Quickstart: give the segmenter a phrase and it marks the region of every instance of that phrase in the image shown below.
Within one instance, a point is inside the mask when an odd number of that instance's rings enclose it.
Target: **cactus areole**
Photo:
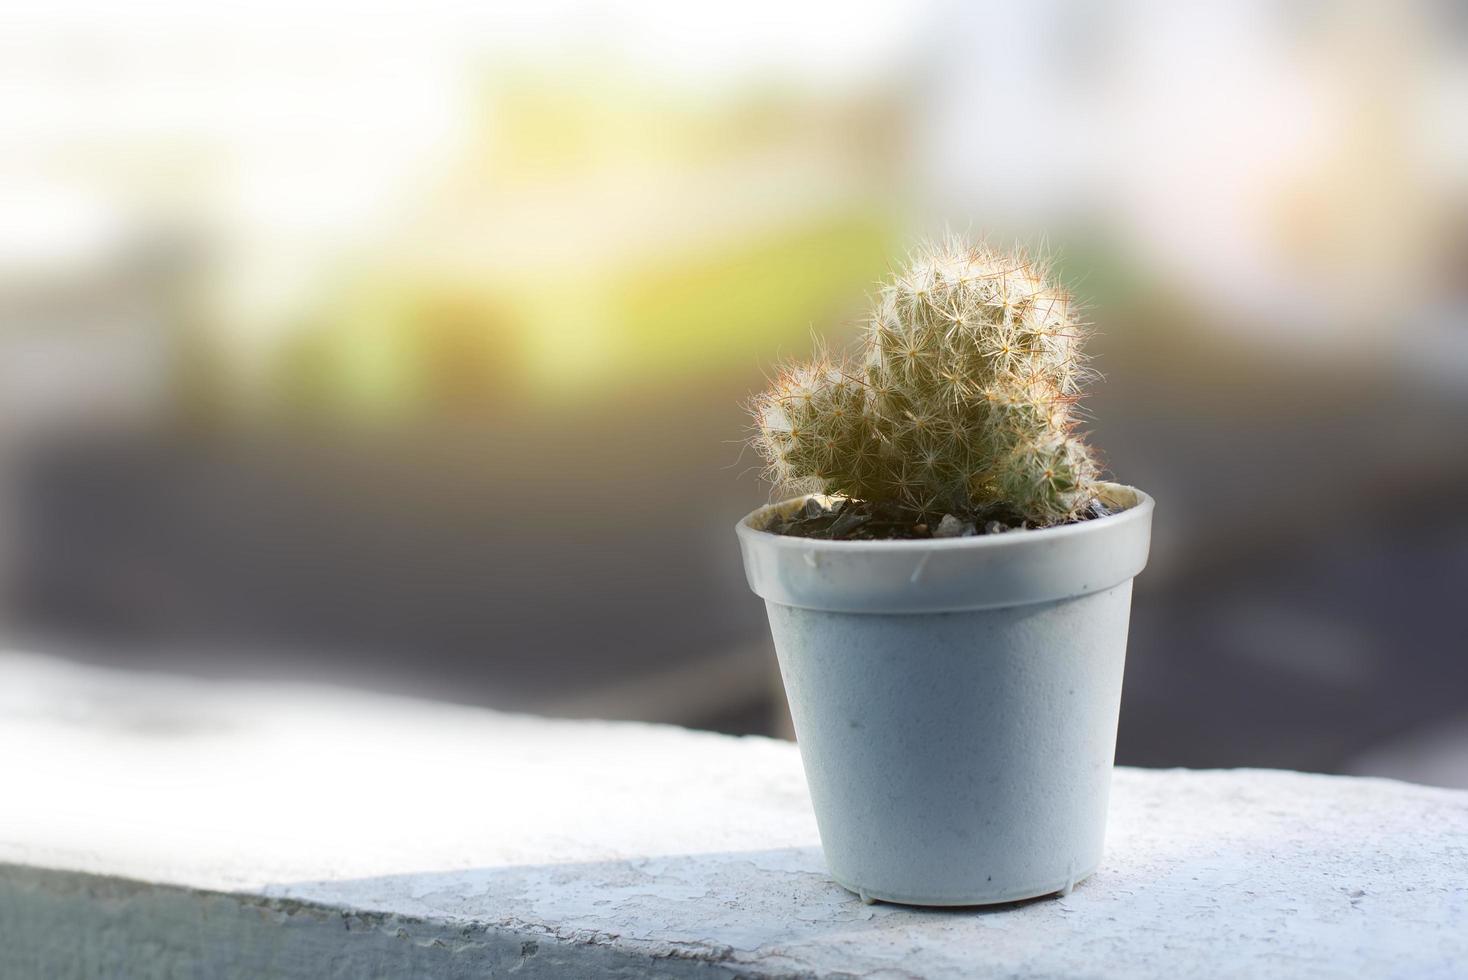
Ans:
[[[1107,513],[1098,501],[1098,466],[1078,427],[1077,401],[1090,377],[1082,350],[1087,331],[1068,292],[1058,287],[1044,264],[1021,251],[1004,252],[952,236],[916,249],[906,268],[879,287],[858,350],[845,355],[819,351],[810,362],[782,369],[772,386],[750,403],[756,426],[752,442],[765,463],[768,480],[787,495],[822,494],[851,506],[843,525],[837,508],[812,505],[805,521],[769,527],[776,532],[840,538],[860,524],[868,525],[864,536],[904,537],[970,533],[1020,526],[1049,527]]]

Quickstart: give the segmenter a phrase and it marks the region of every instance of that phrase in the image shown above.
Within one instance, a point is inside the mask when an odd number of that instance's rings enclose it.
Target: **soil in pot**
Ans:
[[[764,530],[780,535],[827,540],[907,540],[974,536],[1028,529],[1032,526],[1006,506],[959,507],[937,514],[923,512],[897,504],[841,498],[828,505],[815,498],[808,498],[801,509],[772,521]],[[1078,518],[1066,523],[1077,523],[1109,515],[1113,512],[1098,498]]]

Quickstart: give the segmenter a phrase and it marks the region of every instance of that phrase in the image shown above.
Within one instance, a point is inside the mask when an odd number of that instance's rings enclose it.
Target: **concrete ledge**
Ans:
[[[1107,863],[1069,896],[995,910],[927,911],[864,905],[827,878],[794,747],[765,739],[736,739],[647,725],[549,721],[303,688],[218,686],[100,672],[13,654],[0,663],[0,976],[515,976],[1450,977],[1468,976],[1468,793],[1382,781],[1259,771],[1117,771]]]

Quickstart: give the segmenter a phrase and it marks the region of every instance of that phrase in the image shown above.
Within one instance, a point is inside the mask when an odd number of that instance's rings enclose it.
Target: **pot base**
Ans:
[[[1032,886],[1001,891],[956,897],[939,897],[897,894],[868,889],[845,881],[833,874],[832,878],[837,884],[856,895],[866,904],[874,904],[879,901],[898,905],[941,908],[977,907],[1008,904],[1050,897],[1064,897],[1069,894],[1075,885],[1083,881],[1096,871],[1098,867],[1092,867],[1076,875],[1069,881],[1038,888]]]

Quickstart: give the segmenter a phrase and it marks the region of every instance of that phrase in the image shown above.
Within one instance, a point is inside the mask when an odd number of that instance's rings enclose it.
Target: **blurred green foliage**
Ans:
[[[883,274],[896,236],[895,222],[877,214],[850,214],[786,230],[579,279],[531,278],[478,285],[380,276],[347,284],[319,318],[303,326],[282,349],[273,367],[274,384],[288,411],[337,421],[375,423],[495,411],[511,398],[564,404],[611,392],[680,384],[737,367],[750,370],[768,360],[770,351],[804,345],[811,327],[830,327],[859,314],[861,299]]]

